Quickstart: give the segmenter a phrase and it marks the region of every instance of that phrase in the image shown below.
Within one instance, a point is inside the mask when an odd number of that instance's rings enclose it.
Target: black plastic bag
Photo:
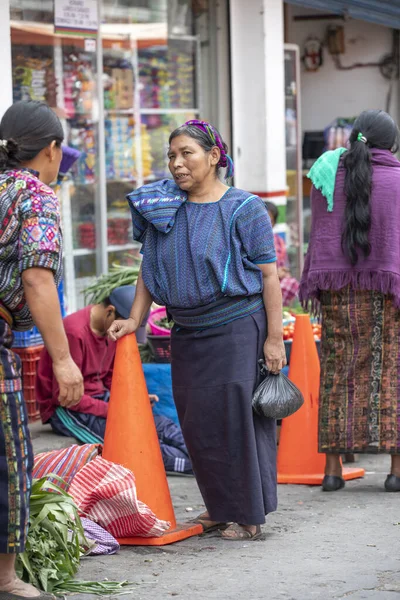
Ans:
[[[303,395],[300,391],[283,373],[275,374],[270,373],[261,360],[261,374],[266,376],[254,392],[252,403],[252,407],[256,414],[278,420],[289,416],[293,414],[303,405],[304,401]]]

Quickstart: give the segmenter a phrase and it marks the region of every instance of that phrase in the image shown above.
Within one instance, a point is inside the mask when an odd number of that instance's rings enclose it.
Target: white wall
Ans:
[[[11,104],[13,100],[12,87],[11,44],[10,17],[10,5],[9,0],[0,0],[0,54],[1,58],[0,63],[0,79],[1,83],[0,106],[0,118]]]
[[[336,117],[355,117],[364,109],[386,109],[386,99],[389,83],[380,73],[379,69],[375,67],[341,71],[336,68],[327,48],[324,48],[324,63],[318,72],[307,72],[303,66],[301,78],[302,110],[302,130],[322,130]],[[388,28],[357,20],[341,21],[293,21],[292,16],[297,15],[318,14],[318,11],[288,5],[287,18],[287,42],[298,44],[302,55],[306,39],[312,34],[323,41],[328,24],[343,24],[345,32],[345,54],[340,56],[343,66],[359,62],[378,62],[384,54],[391,52],[392,40],[392,31]],[[397,98],[397,88],[392,97],[391,113],[394,118],[398,119]]]
[[[231,77],[232,93],[233,155],[235,163],[235,185],[248,191],[272,194],[276,192],[285,202],[286,177],[285,162],[284,77],[283,42],[283,0],[230,0]]]
[[[265,101],[263,35],[262,2],[257,0],[243,3],[243,0],[231,0],[230,5],[231,39],[231,67],[232,101],[233,156],[235,164],[235,184],[240,188],[264,189],[265,173],[265,137],[263,133],[265,129]]]
[[[264,84],[266,88],[266,95],[265,114],[266,120],[264,132],[265,137],[267,166],[266,179],[266,191],[271,194],[275,191],[286,193],[286,165],[285,132],[285,109],[284,100],[285,96],[284,85],[284,49],[283,4],[281,0],[264,0],[263,12],[264,30]],[[279,200],[272,198],[276,203],[286,203],[286,195],[281,195]]]
[[[230,110],[231,100],[230,96],[229,41],[229,23],[228,0],[218,0],[210,3],[208,11],[196,18],[196,33],[200,36],[201,48],[200,64],[201,70],[201,86],[199,91],[201,112],[200,118],[213,123],[220,131],[231,152],[231,119]]]

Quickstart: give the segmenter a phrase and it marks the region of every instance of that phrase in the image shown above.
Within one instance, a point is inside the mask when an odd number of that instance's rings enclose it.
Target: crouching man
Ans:
[[[53,374],[52,362],[48,352],[44,349],[40,358],[36,381],[36,396],[39,406],[42,422],[49,423],[54,431],[61,435],[74,437],[79,441],[85,443],[102,443],[104,439],[108,406],[116,344],[108,339],[107,332],[113,321],[118,318],[128,318],[135,294],[135,286],[123,286],[112,291],[109,297],[99,304],[89,306],[65,318],[64,325],[72,358],[82,373],[84,380],[84,395],[79,403],[67,410],[58,404],[58,386]],[[156,414],[154,418],[166,472],[192,473],[191,464],[181,431],[171,419]],[[157,401],[157,396],[150,396],[150,401]]]

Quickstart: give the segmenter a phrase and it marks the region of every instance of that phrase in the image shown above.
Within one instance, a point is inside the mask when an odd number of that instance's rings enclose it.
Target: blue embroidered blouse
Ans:
[[[226,296],[231,298],[260,296],[263,288],[262,274],[257,264],[276,262],[276,256],[272,228],[267,209],[260,198],[232,186],[219,201],[211,203],[195,203],[187,200],[187,196],[173,181],[165,180],[154,184],[146,185],[128,195],[132,217],[134,238],[142,243],[143,264],[142,269],[143,280],[153,298],[157,303],[168,307],[191,308],[208,305]]]

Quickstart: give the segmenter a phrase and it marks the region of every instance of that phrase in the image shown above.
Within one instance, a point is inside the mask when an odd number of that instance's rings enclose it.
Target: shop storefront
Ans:
[[[207,27],[213,7],[206,1],[171,0],[86,0],[83,4],[92,9],[91,20],[93,31],[79,31],[70,24],[61,23],[55,11],[68,5],[68,0],[10,0],[13,100],[28,99],[44,100],[56,110],[64,126],[67,144],[80,150],[81,157],[60,189],[65,243],[65,288],[70,312],[84,305],[83,291],[96,276],[106,271],[112,263],[128,264],[134,260],[139,248],[132,242],[130,217],[125,195],[134,188],[167,175],[166,149],[169,132],[186,120],[211,113],[211,94],[218,61],[212,61],[209,48],[215,46],[212,27]],[[216,67],[209,70],[204,60]]]
[[[292,145],[292,157],[301,155],[294,178],[293,161],[287,153],[287,178],[289,190],[298,187],[300,202],[303,195],[303,226],[305,249],[309,240],[311,221],[311,205],[310,201],[311,183],[307,176],[310,167],[323,151],[345,145],[355,117],[365,109],[378,108],[389,112],[395,120],[399,121],[399,50],[400,8],[399,3],[373,0],[285,0],[285,40],[302,57],[295,77],[288,77],[295,82],[296,99],[289,88],[285,86],[286,106],[285,114],[288,151]],[[288,220],[291,210],[290,193],[288,203]],[[285,50],[285,76],[288,71]],[[296,141],[296,128],[299,133]]]

